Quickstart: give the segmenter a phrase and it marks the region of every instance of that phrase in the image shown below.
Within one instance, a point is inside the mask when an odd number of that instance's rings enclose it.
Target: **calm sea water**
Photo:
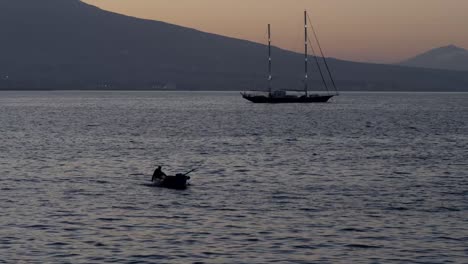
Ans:
[[[329,104],[287,105],[256,105],[243,100],[238,93],[189,92],[0,92],[0,263],[468,263],[468,93],[345,93]],[[160,163],[169,174],[199,168],[192,176],[192,185],[188,190],[180,191],[148,186],[152,171]]]

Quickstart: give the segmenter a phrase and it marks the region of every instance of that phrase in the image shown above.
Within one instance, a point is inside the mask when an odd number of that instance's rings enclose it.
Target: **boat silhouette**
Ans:
[[[316,41],[321,53],[326,70],[336,93],[333,94],[329,92],[327,83],[325,79],[324,74],[313,49],[312,44],[311,46],[318,69],[323,82],[328,92],[327,94],[309,94],[308,81],[309,77],[308,72],[308,50],[309,46],[308,27],[308,18],[307,11],[304,11],[304,30],[305,46],[304,50],[305,60],[304,59],[305,73],[303,82],[304,84],[303,93],[299,94],[295,93],[291,94],[286,90],[272,90],[272,73],[271,38],[271,27],[268,23],[268,91],[259,93],[258,90],[256,93],[248,92],[242,92],[241,94],[243,98],[251,102],[256,103],[324,103],[329,101],[333,97],[339,95],[334,81],[317,37],[315,30],[313,30]]]

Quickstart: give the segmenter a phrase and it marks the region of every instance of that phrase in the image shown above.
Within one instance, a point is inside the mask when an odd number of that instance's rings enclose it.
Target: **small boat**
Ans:
[[[184,173],[179,173],[175,175],[165,175],[164,173],[162,177],[153,177],[154,182],[153,183],[154,186],[169,188],[174,189],[185,189],[188,187],[190,178],[192,178],[191,177],[187,175],[191,173],[196,170],[198,169],[196,168]]]
[[[190,176],[188,176],[185,174],[175,174],[177,175],[166,176],[162,178],[156,178],[154,182],[155,186],[168,188],[175,189],[185,189],[188,187],[189,183]]]
[[[308,45],[309,41],[308,34],[307,11],[304,11],[305,37],[305,48],[304,52],[305,58],[305,73],[303,82],[304,84],[303,93],[301,94],[294,93],[290,94],[287,90],[272,90],[272,76],[271,41],[271,35],[270,24],[268,24],[268,91],[256,92],[257,93],[245,92],[241,93],[242,97],[247,100],[254,103],[268,103],[272,104],[285,103],[324,103],[329,101],[333,97],[339,95],[334,81],[330,71],[316,34],[314,29],[314,36],[321,54],[322,59],[328,73],[328,76],[334,88],[335,93],[330,92],[323,72],[312,45],[311,47],[317,67],[324,85],[327,90],[327,94],[310,94],[308,90],[308,82],[309,78],[308,71]]]

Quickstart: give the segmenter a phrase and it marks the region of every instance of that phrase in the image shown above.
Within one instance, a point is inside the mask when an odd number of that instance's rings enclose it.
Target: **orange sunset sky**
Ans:
[[[273,45],[283,48],[298,51],[302,49],[302,11],[307,9],[315,26],[327,56],[348,60],[389,63],[397,62],[432,48],[453,44],[464,48],[468,48],[468,0],[84,0],[82,1],[113,12],[171,23],[218,34],[264,43],[266,38],[266,24],[272,23]]]

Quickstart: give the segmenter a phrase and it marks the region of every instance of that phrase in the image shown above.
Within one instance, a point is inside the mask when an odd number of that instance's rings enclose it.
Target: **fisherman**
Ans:
[[[166,177],[168,176],[162,171],[162,167],[160,166],[159,165],[155,171],[154,171],[151,181],[154,182],[156,178],[157,179],[164,179],[162,178]]]

